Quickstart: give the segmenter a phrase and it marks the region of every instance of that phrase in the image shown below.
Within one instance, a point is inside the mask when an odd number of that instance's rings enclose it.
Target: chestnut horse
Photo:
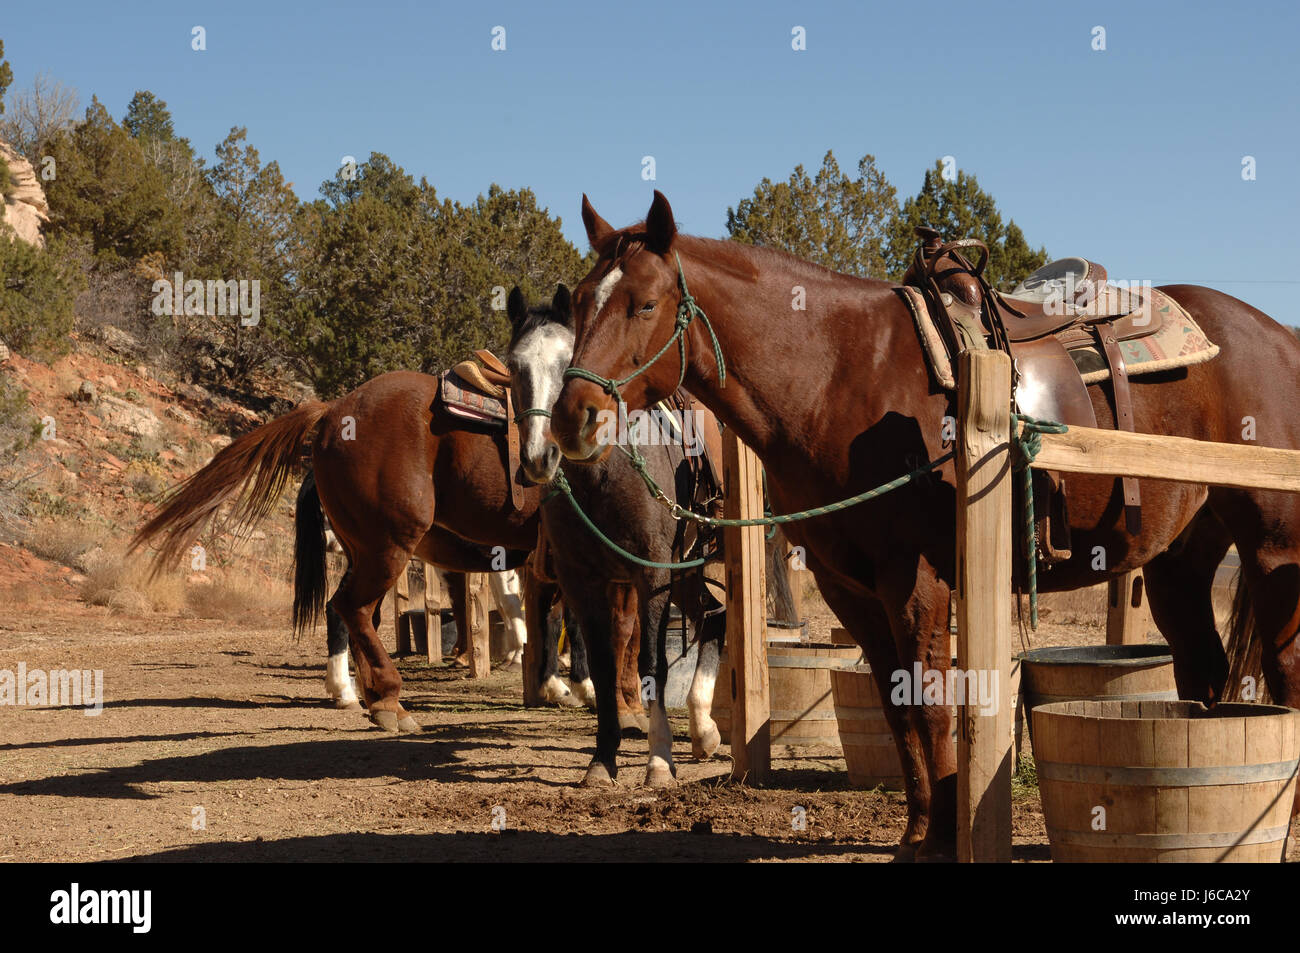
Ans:
[[[393,372],[376,377],[334,402],[309,402],[235,440],[167,496],[160,509],[136,534],[131,549],[160,540],[155,565],[173,564],[228,501],[235,501],[231,519],[236,528],[251,526],[272,510],[309,444],[318,500],[348,558],[349,569],[329,603],[347,628],[365,703],[373,722],[386,730],[414,730],[418,726],[399,702],[401,677],[376,633],[381,602],[413,557],[453,571],[480,572],[496,569],[484,547],[505,547],[507,569],[520,565],[537,543],[541,489],[526,486],[520,508],[512,506],[504,436],[450,414],[438,398],[439,378],[412,372]],[[295,577],[295,624],[311,625],[323,609],[325,580],[324,526],[318,509],[300,505]]]
[[[657,191],[644,223],[616,231],[583,199],[582,217],[597,261],[573,293],[576,328],[573,367],[623,382],[620,391],[630,408],[643,408],[672,392],[680,379],[758,454],[766,469],[774,512],[788,513],[840,500],[897,477],[943,454],[941,420],[952,411],[951,397],[933,385],[909,310],[890,282],[846,276],[768,248],[679,235],[668,201]],[[1141,532],[1127,533],[1117,480],[1071,474],[1069,508],[1074,557],[1040,574],[1043,590],[1075,590],[1142,566],[1155,622],[1172,649],[1180,697],[1212,703],[1221,699],[1229,668],[1211,605],[1211,581],[1229,545],[1237,545],[1268,687],[1278,703],[1300,708],[1300,498],[1291,494],[1143,480]],[[952,463],[882,498],[830,515],[787,524],[788,536],[802,546],[824,599],[864,650],[884,697],[890,696],[890,674],[914,664],[941,672],[948,666],[948,608],[955,567],[955,488]],[[1131,380],[1136,431],[1231,443],[1241,437],[1244,416],[1256,420],[1261,445],[1300,448],[1300,341],[1274,320],[1237,299],[1205,287],[1178,285],[1164,288],[1223,350],[1213,362]],[[884,707],[900,755],[909,813],[899,857],[954,855],[957,763],[946,705]],[[595,439],[601,412],[616,407],[609,390],[571,372],[553,412],[553,434],[566,457],[587,461],[609,451]],[[1100,428],[1115,427],[1107,387],[1088,388]],[[1093,570],[1090,556],[1098,545],[1110,556],[1105,571]],[[793,289],[802,289],[806,310],[791,310]],[[684,306],[683,287],[706,317]],[[681,350],[671,336],[682,325]]]

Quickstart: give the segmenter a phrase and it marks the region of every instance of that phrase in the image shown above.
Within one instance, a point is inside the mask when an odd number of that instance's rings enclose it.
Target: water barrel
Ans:
[[[1166,645],[1131,644],[1033,648],[1014,657],[1021,662],[1021,690],[1025,707],[1017,710],[1017,722],[1038,705],[1076,700],[1173,701],[1178,698],[1174,677],[1172,656]],[[1031,744],[1033,737],[1033,724],[1029,722]]]
[[[1273,705],[1223,704],[1208,710],[1197,701],[1062,701],[1038,706],[1032,712],[1034,750],[1041,798],[1054,862],[1282,862],[1300,763],[1300,711]]]
[[[797,749],[813,746],[840,747],[830,681],[833,670],[855,665],[861,661],[861,651],[856,645],[846,646],[823,642],[798,642],[768,641],[770,723],[772,753],[777,756],[790,756]],[[711,713],[724,739],[729,741],[734,687],[731,669],[725,650],[720,662]]]

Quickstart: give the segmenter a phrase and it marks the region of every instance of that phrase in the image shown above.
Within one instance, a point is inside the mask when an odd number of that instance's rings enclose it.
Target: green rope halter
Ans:
[[[677,265],[680,298],[675,319],[675,330],[658,352],[639,368],[622,379],[606,378],[580,367],[569,367],[563,374],[563,380],[575,378],[587,380],[598,385],[613,397],[620,405],[624,404],[621,388],[648,370],[676,343],[679,349],[680,371],[677,389],[682,386],[687,371],[685,332],[694,319],[699,318],[706,329],[712,344],[718,369],[719,387],[725,387],[726,377],[725,363],[718,339],[707,317],[689,291],[679,257],[675,251],[674,256]]]

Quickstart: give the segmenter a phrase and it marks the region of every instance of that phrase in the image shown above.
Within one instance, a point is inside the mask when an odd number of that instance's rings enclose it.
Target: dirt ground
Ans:
[[[771,784],[761,789],[729,781],[728,757],[692,763],[684,711],[673,718],[679,784],[666,792],[642,788],[646,740],[624,741],[617,788],[593,791],[577,787],[593,746],[595,716],[587,711],[521,708],[518,675],[498,671],[482,683],[413,656],[400,661],[407,705],[423,726],[419,733],[394,737],[371,727],[362,714],[335,710],[323,704],[323,643],[294,643],[279,619],[260,630],[203,620],[131,616],[66,601],[19,607],[0,621],[0,667],[103,669],[105,702],[101,715],[88,718],[80,708],[0,708],[0,861],[185,861],[544,860],[889,861],[905,823],[902,795],[849,789],[842,760],[836,755],[776,760]],[[1032,788],[1014,802],[1015,860],[1035,863],[1050,859],[1041,811]],[[807,831],[791,830],[794,807],[806,809]],[[1297,830],[1293,826],[1290,859],[1299,859]]]

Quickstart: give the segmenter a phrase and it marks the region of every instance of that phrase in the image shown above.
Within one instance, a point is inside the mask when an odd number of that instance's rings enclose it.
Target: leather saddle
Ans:
[[[505,428],[508,482],[510,486],[512,503],[517,511],[523,508],[524,483],[520,471],[520,439],[510,384],[511,378],[508,368],[487,349],[475,351],[477,361],[465,361],[444,372],[440,377],[439,396],[448,412],[458,417],[491,427]]]
[[[982,241],[969,238],[946,243],[936,230],[920,226],[915,231],[922,241],[902,282],[920,288],[951,357],[966,349],[995,348],[1008,352],[1013,361],[1013,400],[1018,413],[1077,426],[1097,427],[1093,406],[1081,371],[1100,354],[1108,371],[1117,427],[1132,432],[1134,428],[1130,387],[1119,343],[1157,333],[1163,320],[1146,295],[1107,285],[1105,268],[1081,258],[1060,259],[1034,272],[1007,295],[992,288],[983,275],[989,252]],[[1059,473],[1035,474],[1050,486],[1051,500],[1040,534],[1040,550],[1046,563],[1070,558],[1063,478]],[[1127,530],[1135,536],[1140,530],[1140,494],[1136,478],[1121,478]],[[969,250],[977,257],[974,263],[963,253]]]

